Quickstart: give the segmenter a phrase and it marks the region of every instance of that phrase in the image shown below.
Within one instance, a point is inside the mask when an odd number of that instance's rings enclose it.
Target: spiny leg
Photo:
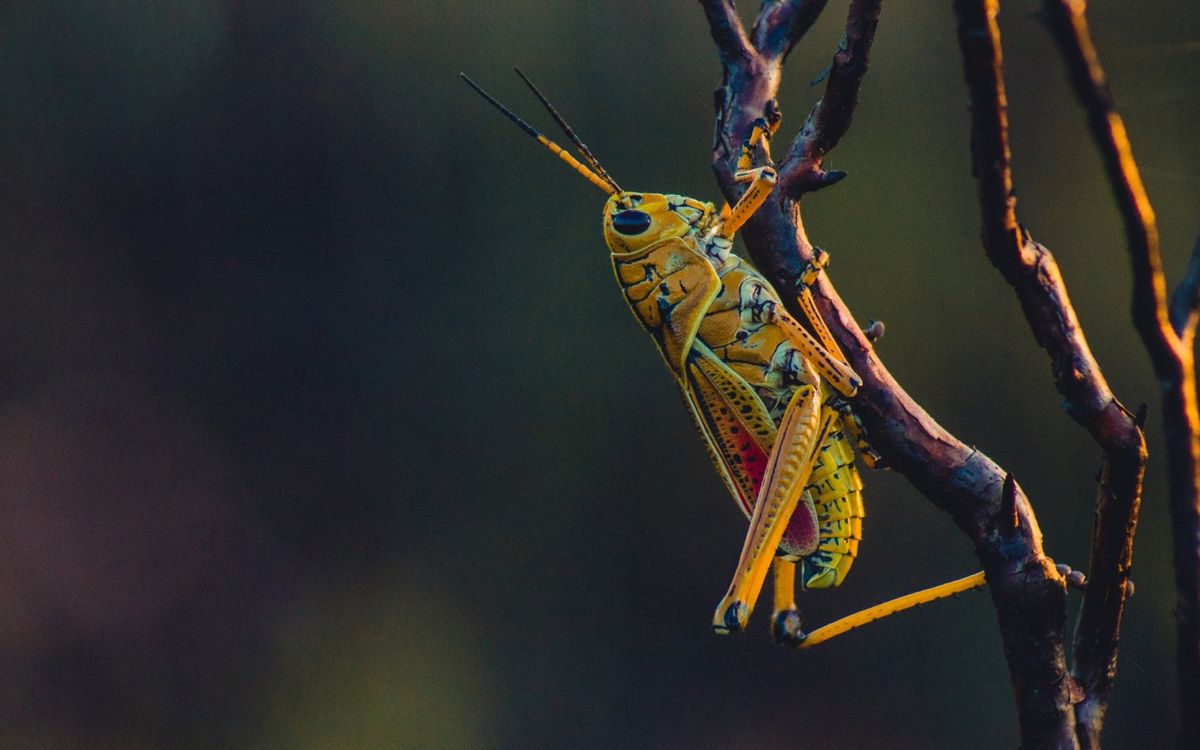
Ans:
[[[848,364],[847,358],[834,338],[816,307],[811,288],[828,262],[829,254],[820,248],[814,248],[814,258],[809,263],[797,286],[797,295],[800,306],[818,338],[827,350],[844,364]]]
[[[741,146],[734,176],[737,182],[754,182],[735,207],[731,208],[727,202],[723,205],[719,215],[722,225],[721,237],[731,238],[758,207],[774,185],[774,170],[771,166],[769,143],[771,137],[778,128],[782,118],[777,106],[769,103],[767,117],[760,117],[754,121],[750,137]],[[761,145],[768,166],[758,169],[753,169],[754,155],[755,148]],[[744,213],[732,226],[728,224],[734,210],[747,202],[747,196],[751,197],[752,204],[745,206]],[[758,185],[759,178],[768,171],[771,176],[765,186]],[[756,195],[765,188],[761,196]]]
[[[794,514],[805,520],[809,537],[803,540],[806,549],[799,550],[799,554],[808,554],[815,550],[819,542],[818,520],[810,501],[801,501],[820,447],[833,425],[837,412],[820,406],[818,389],[809,384],[798,388],[784,413],[758,494],[750,524],[729,590],[716,609],[713,621],[714,630],[721,633],[744,629],[764,583],[771,561]]]
[[[915,592],[860,611],[817,629],[801,638],[797,643],[797,648],[810,648],[866,624],[914,607],[985,585],[984,573],[982,571],[966,577]]]
[[[774,605],[771,626],[772,636],[777,643],[797,645],[805,638],[801,628],[801,618],[795,602],[795,577],[796,563],[776,556],[773,563],[773,579]]]
[[[750,181],[750,185],[735,205],[730,209],[717,230],[716,235],[731,240],[737,230],[753,215],[771,193],[777,181],[777,174],[773,167],[765,166],[755,169],[736,172],[735,179],[740,182]]]
[[[797,297],[802,311],[829,355],[849,367],[848,360],[829,330],[817,308],[810,288],[827,264],[829,257],[828,253],[820,248],[814,248],[814,258],[809,264],[798,285]],[[841,412],[846,429],[854,439],[855,445],[867,465],[873,468],[884,466],[883,459],[873,448],[866,439],[866,431],[861,421],[846,402],[840,400],[833,405]]]
[[[842,417],[842,423],[846,431],[854,441],[854,445],[865,463],[871,468],[886,468],[887,464],[881,456],[868,441],[866,429],[861,420],[853,410],[848,402],[839,397],[835,396],[827,401],[831,407],[837,409]]]
[[[899,612],[986,585],[985,573],[981,571],[971,575],[899,597],[852,614],[821,627],[806,635],[802,634],[796,644],[800,648],[812,647],[859,627]],[[1086,580],[1082,574],[1065,565],[1057,565],[1058,572],[1066,578],[1067,585],[1082,590],[1086,588]],[[1132,581],[1127,581],[1131,588]]]

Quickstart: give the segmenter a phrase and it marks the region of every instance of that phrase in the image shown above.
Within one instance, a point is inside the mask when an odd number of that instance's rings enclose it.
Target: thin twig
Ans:
[[[869,54],[881,10],[882,0],[852,0],[849,7],[844,37],[835,53],[825,86],[824,96],[813,108],[780,167],[779,190],[794,198],[838,182],[846,176],[846,172],[822,170],[823,160],[848,130],[858,102],[858,92],[869,65]]]
[[[1135,163],[1123,121],[1117,112],[1089,32],[1085,15],[1086,3],[1081,0],[1046,0],[1043,5],[1050,29],[1063,54],[1074,89],[1085,109],[1092,134],[1100,149],[1125,227],[1133,265],[1134,281],[1133,312],[1134,321],[1160,375],[1178,367],[1174,355],[1174,337],[1166,311],[1166,287],[1162,268],[1155,217]]]
[[[751,35],[756,49],[765,57],[778,59],[782,63],[795,45],[803,36],[817,19],[827,4],[827,0],[766,0],[756,20]]]
[[[740,59],[747,59],[751,54],[750,43],[743,26],[738,16],[732,0],[701,0],[701,4],[708,20],[711,34],[723,62],[733,63]]]

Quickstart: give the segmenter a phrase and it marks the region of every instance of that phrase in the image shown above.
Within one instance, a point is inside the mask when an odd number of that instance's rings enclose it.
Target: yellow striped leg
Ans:
[[[801,629],[801,618],[795,602],[795,573],[796,563],[788,561],[776,556],[773,563],[774,583],[774,608],[771,624],[771,629],[774,640],[778,643],[788,643],[798,646],[805,636]]]
[[[737,231],[757,210],[769,195],[777,181],[776,171],[773,167],[765,166],[755,169],[736,172],[735,179],[740,182],[750,182],[750,185],[738,201],[729,211],[716,234],[730,240]]]
[[[759,492],[736,571],[728,591],[714,613],[713,627],[719,634],[744,629],[764,583],[769,567],[793,513],[809,513],[813,531],[812,549],[802,550],[798,554],[808,554],[815,550],[819,540],[818,521],[811,501],[801,501],[819,449],[833,425],[838,413],[819,404],[819,389],[806,385],[798,389],[784,413]]]
[[[736,165],[735,180],[739,182],[749,181],[753,177],[747,177],[757,171],[752,169],[754,152],[755,147],[761,143],[766,163],[770,164],[770,154],[769,145],[770,139],[779,126],[782,118],[776,110],[773,123],[769,123],[765,118],[759,118],[755,120],[750,137],[742,144]],[[723,222],[727,221],[732,210],[729,204],[724,203],[718,217]],[[743,223],[743,218],[736,226],[728,230],[728,234],[721,235],[729,239]],[[747,219],[761,203],[760,199],[747,214]],[[739,202],[739,206],[745,199],[744,195]]]
[[[807,360],[814,365],[818,372],[833,388],[846,397],[854,396],[862,381],[851,368],[827,350],[797,321],[778,305],[772,305],[767,312],[768,321],[781,327]]]
[[[754,121],[751,135],[743,144],[740,151],[736,169],[740,171],[750,170],[753,165],[753,149],[761,143],[764,153],[765,161],[770,162],[769,142],[774,131],[764,118],[759,118]]]
[[[816,247],[816,256],[802,279],[802,285],[797,295],[801,308],[823,346],[829,355],[849,367],[848,360],[831,333],[816,307],[810,287],[827,263],[829,254]],[[844,405],[841,409],[845,426],[855,442],[855,446],[862,456],[865,463],[872,468],[884,466],[883,459],[866,440],[865,429],[857,415],[850,410],[848,405]]]
[[[820,341],[830,356],[849,367],[848,360],[832,335],[815,305],[814,299],[809,287],[827,263],[828,254],[818,248],[817,253],[809,270],[802,279],[802,285],[797,295],[801,308]],[[864,428],[858,416],[850,409],[848,404],[844,404],[841,409],[844,425],[855,442],[855,446],[862,456],[865,463],[872,468],[881,467],[885,465],[881,456],[867,441]],[[848,395],[842,390],[843,395]]]
[[[796,644],[798,648],[810,648],[859,627],[910,608],[951,596],[986,584],[984,573],[981,571],[966,577],[915,592],[860,611],[817,629],[801,638]]]
[[[797,295],[801,308],[817,336],[826,349],[842,363],[848,364],[848,360],[829,330],[825,322],[816,307],[811,288],[828,263],[829,254],[820,248],[814,248],[814,257],[800,280],[800,289]]]
[[[813,296],[809,288],[805,285],[798,293],[798,299],[801,308],[823,346],[833,357],[844,364],[849,364],[846,356],[832,335],[816,307]]]

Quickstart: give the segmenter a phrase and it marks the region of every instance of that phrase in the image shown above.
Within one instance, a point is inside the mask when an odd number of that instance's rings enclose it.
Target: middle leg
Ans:
[[[805,636],[801,628],[801,618],[795,600],[795,573],[797,563],[776,556],[773,563],[774,608],[771,623],[772,636],[777,643],[797,645],[803,641]]]

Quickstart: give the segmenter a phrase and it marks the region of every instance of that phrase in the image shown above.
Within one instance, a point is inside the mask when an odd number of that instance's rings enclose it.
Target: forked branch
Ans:
[[[703,7],[710,27],[710,31],[722,61],[728,64],[736,64],[739,59],[748,59],[755,53],[738,16],[732,0],[708,0],[700,3]]]
[[[835,183],[846,176],[845,172],[824,170],[822,166],[825,156],[848,130],[858,101],[858,91],[868,69],[869,55],[881,9],[881,0],[851,0],[845,34],[834,55],[826,80],[825,95],[813,108],[780,167],[780,189],[793,198]]]
[[[1175,368],[1174,339],[1166,309],[1166,287],[1162,268],[1155,217],[1135,163],[1123,121],[1117,111],[1095,49],[1091,41],[1085,15],[1086,3],[1081,0],[1048,0],[1042,4],[1050,29],[1064,57],[1072,84],[1086,112],[1089,125],[1101,153],[1122,217],[1130,250],[1134,280],[1133,313],[1134,322],[1160,375]]]
[[[1076,634],[1074,676],[1083,693],[1076,707],[1076,733],[1082,747],[1097,747],[1115,672],[1119,626],[1123,611],[1146,458],[1145,440],[1138,420],[1115,399],[1086,341],[1053,255],[1017,223],[1007,131],[1006,98],[996,0],[957,0],[955,8],[959,20],[958,31],[971,103],[971,147],[983,221],[982,239],[989,258],[1016,292],[1027,320],[1038,341],[1050,356],[1054,381],[1071,417],[1091,434],[1103,454],[1087,586]]]
[[[1194,252],[1186,275],[1168,307],[1155,218],[1135,163],[1123,121],[1118,114],[1087,26],[1084,0],[1044,0],[1043,12],[1067,65],[1072,84],[1087,113],[1089,125],[1103,159],[1125,227],[1134,280],[1132,315],[1159,380],[1163,402],[1163,420],[1167,451],[1169,494],[1176,585],[1177,657],[1181,726],[1178,739],[1180,748],[1200,747],[1200,522],[1200,411],[1197,407],[1194,350],[1200,242]]]
[[[768,0],[763,5],[754,25],[752,33],[755,48],[766,57],[779,60],[781,64],[795,45],[816,21],[826,5],[826,0],[815,0],[784,2],[772,2]]]

